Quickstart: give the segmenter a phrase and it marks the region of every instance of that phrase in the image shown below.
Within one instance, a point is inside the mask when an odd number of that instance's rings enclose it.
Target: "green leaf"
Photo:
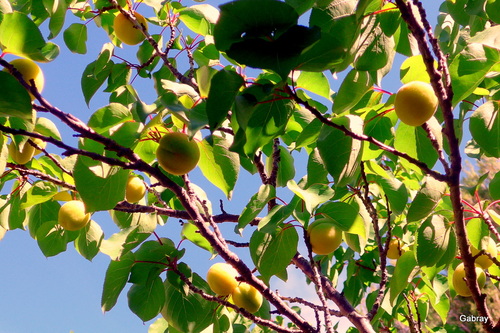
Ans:
[[[34,60],[41,61],[45,60],[41,53],[41,49],[45,46],[46,43],[40,31],[34,22],[26,15],[20,12],[12,12],[4,15],[0,27],[0,43],[3,47],[3,52],[17,54],[15,55],[25,56]]]
[[[103,312],[111,310],[115,305],[120,294],[127,282],[131,268],[134,263],[134,258],[132,253],[128,253],[120,258],[119,260],[112,260],[109,265],[106,271],[101,299],[101,308]]]
[[[165,238],[161,238],[160,241],[145,241],[134,254],[135,263],[131,270],[129,281],[130,283],[147,285],[154,279],[166,268],[168,263],[172,261],[174,257],[179,259],[183,254],[177,250],[172,240]]]
[[[226,118],[229,111],[239,90],[244,83],[242,76],[233,71],[224,69],[219,71],[212,77],[210,87],[207,103],[206,110],[211,131],[216,130]]]
[[[194,5],[189,7],[183,8],[178,11],[179,15],[179,19],[191,30],[197,34],[204,36],[209,35],[213,35],[214,25],[217,21],[219,17],[219,11],[214,7],[205,3],[200,5]]]
[[[311,213],[321,204],[326,202],[332,198],[335,192],[328,185],[324,184],[313,184],[307,188],[303,188],[299,185],[293,180],[289,180],[287,184],[288,189],[290,190],[303,200],[304,200],[307,211]]]
[[[239,159],[239,155],[233,152],[229,151],[230,141],[222,137],[213,135],[211,137],[212,145],[205,139],[201,142],[200,149],[200,160],[198,164],[204,176],[213,184],[223,191],[226,196],[230,199],[237,180],[240,166]]]
[[[337,94],[334,100],[333,111],[334,113],[339,114],[347,110],[349,110],[358,103],[367,92],[371,89],[373,85],[373,81],[369,73],[364,71],[359,71],[353,68],[347,75],[343,81]]]
[[[456,236],[454,232],[450,232],[449,235],[449,239],[447,249],[446,247],[445,252],[443,255],[436,264],[435,267],[440,267],[447,266],[455,259],[457,251],[457,241]]]
[[[253,261],[265,281],[268,281],[274,275],[278,275],[286,270],[297,251],[298,241],[298,236],[297,232],[293,226],[286,226],[279,229],[277,233],[273,234],[256,231],[252,234],[250,241],[250,253]]]
[[[423,82],[430,83],[430,78],[427,72],[426,67],[423,61],[422,55],[416,55],[406,59],[401,65],[400,72],[400,78],[402,83],[405,84],[414,81],[419,81]],[[437,62],[435,62],[435,68],[437,68]]]
[[[299,76],[296,83],[297,84],[297,88],[301,88],[307,90],[320,96],[329,99],[330,97],[330,86],[327,78],[324,73],[318,72],[310,72],[302,71]]]
[[[35,129],[34,127],[35,132],[39,133],[43,135],[55,138],[59,140],[63,140],[55,124],[50,119],[43,117],[37,117],[36,120]]]
[[[500,171],[497,171],[493,178],[491,180],[489,186],[489,191],[490,195],[493,200],[500,200]]]
[[[36,235],[37,242],[41,250],[46,257],[54,256],[62,252],[66,251],[67,245],[68,240],[66,236],[66,232],[59,225],[57,221],[47,221],[40,226],[37,230]]]
[[[347,233],[359,235],[365,239],[367,235],[364,221],[362,217],[359,213],[359,208],[357,205],[353,205],[343,202],[328,202],[319,208],[316,213],[323,216],[328,217],[338,228]]]
[[[28,227],[31,237],[36,238],[37,231],[39,227],[47,221],[57,221],[58,217],[58,213],[61,206],[58,202],[54,201],[47,201],[40,204],[33,206],[30,210],[29,218],[28,223]]]
[[[317,145],[320,155],[324,162],[327,170],[333,177],[337,187],[347,184],[355,175],[358,168],[361,155],[362,142],[354,139],[344,134],[341,130],[328,126],[324,125],[318,138]],[[357,116],[347,115],[347,116],[331,119],[336,124],[342,126],[357,134],[363,135],[363,120]]]
[[[21,203],[20,208],[24,210],[25,209],[40,203],[50,200],[55,193],[57,193],[57,186],[50,182],[40,181],[36,181],[33,185],[27,192],[25,201]]]
[[[395,54],[394,47],[395,45],[393,37],[387,37],[379,26],[365,28],[364,32],[358,36],[362,43],[357,51],[357,56],[353,63],[354,69],[361,71],[375,71],[384,68],[387,64],[391,65]]]
[[[316,27],[310,28],[296,25],[298,18],[297,12],[289,5],[283,2],[271,0],[238,0],[220,6],[221,14],[214,31],[215,45],[221,51],[226,52],[228,56],[240,63],[251,67],[271,69],[275,71],[284,79],[296,64],[301,53],[308,47],[314,44],[320,37],[319,31]]]
[[[408,125],[404,123],[400,122],[396,130],[394,145],[397,150],[407,153],[410,156],[420,161],[425,163],[428,167],[432,168],[435,164],[438,158],[438,155],[427,135],[424,129],[420,126],[417,127]],[[402,161],[405,165],[410,163],[403,160]]]
[[[65,44],[71,52],[79,54],[86,54],[87,50],[86,44],[87,40],[87,26],[83,24],[77,23],[73,23],[65,30],[63,35]]]
[[[433,215],[426,220],[418,229],[416,240],[416,258],[419,266],[425,266],[429,267],[435,265],[445,253],[448,247],[450,237],[450,233],[453,233],[453,230],[448,222],[440,215]]]
[[[104,66],[100,69],[99,60],[97,60],[87,65],[82,75],[81,82],[82,89],[86,103],[89,105],[90,100],[97,91],[108,77],[110,75],[113,65],[113,61],[106,62]]]
[[[62,29],[64,25],[67,7],[66,1],[62,0],[55,0],[52,4],[53,9],[48,10],[50,14],[49,27],[50,33],[47,39],[53,39],[59,34]]]
[[[407,216],[407,221],[410,222],[418,221],[423,219],[433,212],[434,208],[436,207],[443,196],[447,188],[446,184],[435,179],[431,177],[427,177],[425,182],[413,200],[408,211]]]
[[[192,223],[188,222],[189,223],[184,223],[182,230],[181,235],[183,239],[187,239],[193,243],[201,248],[206,250],[213,254],[217,253],[216,252],[210,244],[208,240],[201,235],[198,228]]]
[[[468,221],[466,227],[467,233],[467,237],[469,241],[470,245],[474,246],[477,249],[481,249],[484,247],[480,244],[484,238],[489,236],[490,232],[487,225],[483,221],[481,218],[473,218]]]
[[[181,291],[173,284],[169,281],[178,279],[175,273],[169,271],[164,284],[165,288],[166,299],[165,306],[162,311],[162,315],[168,322],[170,326],[183,333],[198,333],[202,331],[217,320],[215,308],[218,306],[217,303],[205,300],[202,296],[191,291],[187,288],[187,294]],[[193,274],[192,283],[197,287],[210,294],[209,287],[197,274]],[[181,286],[185,286],[183,282]]]
[[[0,71],[0,116],[9,116],[16,117],[27,120],[31,120],[32,116],[32,110],[31,99],[29,94],[25,87],[21,85],[17,79],[12,75],[4,71]]]
[[[255,96],[248,94],[240,99],[245,106],[243,107],[236,107],[235,111],[237,120],[240,127],[236,133],[235,140],[231,148],[232,151],[238,152],[251,157],[257,150],[270,142],[279,135],[283,134],[289,119],[294,109],[293,103],[289,100],[277,99],[274,95],[269,95],[256,100]]]
[[[469,126],[472,137],[483,150],[490,156],[500,158],[500,113],[499,102],[493,101],[488,101],[475,110],[471,117]]]
[[[101,243],[104,238],[104,234],[99,224],[91,220],[84,228],[79,231],[79,235],[75,240],[75,247],[78,252],[85,258],[90,261],[99,253]]]
[[[274,206],[271,210],[266,216],[261,219],[258,225],[258,230],[265,233],[269,233],[274,232],[277,226],[285,221],[292,213],[296,204],[292,200],[287,206],[278,205]],[[294,200],[297,201],[298,196],[294,196]]]
[[[378,176],[376,181],[379,186],[381,186],[389,201],[390,209],[396,214],[401,214],[406,207],[407,202],[409,194],[407,189],[404,183],[400,181],[393,176],[388,178]]]
[[[484,79],[486,75],[490,71],[493,66],[499,62],[499,51],[484,45],[478,44],[469,44],[466,49],[461,52],[452,62],[450,65],[450,74],[454,93],[452,103],[454,107],[460,102],[468,97],[479,85]]]
[[[410,275],[414,269],[417,264],[413,251],[408,251],[403,253],[401,257],[397,260],[393,275],[390,281],[390,300],[391,304],[393,304],[398,295],[405,289],[409,282]]]
[[[152,319],[158,315],[162,309],[165,303],[165,291],[163,283],[160,277],[156,277],[146,285],[138,284],[133,284],[127,295],[129,308],[143,321],[147,321]]]
[[[112,103],[95,111],[88,121],[88,125],[98,133],[100,134],[104,133],[110,129],[124,122],[133,120],[132,114],[129,109],[121,104],[117,103]]]
[[[241,230],[253,220],[262,210],[266,205],[268,201],[276,196],[276,191],[274,187],[270,185],[261,185],[259,189],[258,193],[254,194],[247,205],[242,212],[238,220],[238,224],[237,229]]]
[[[138,213],[130,214],[126,214],[133,217],[132,225],[128,227],[123,227],[121,231],[112,235],[109,239],[103,240],[100,249],[101,252],[108,255],[112,260],[116,260],[136,247],[141,244],[144,240],[148,238],[157,225],[157,216],[152,214]]]
[[[170,332],[168,328],[169,328],[168,322],[162,317],[161,317],[157,319],[149,326],[148,331],[147,333],[166,333]]]
[[[93,212],[101,210],[106,210],[114,208],[118,202],[124,199],[126,182],[130,171],[117,167],[113,167],[103,163],[95,161],[87,157],[79,155],[74,170],[75,184],[89,212]]]

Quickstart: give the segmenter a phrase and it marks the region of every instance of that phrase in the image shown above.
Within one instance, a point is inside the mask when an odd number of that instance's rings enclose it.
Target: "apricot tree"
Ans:
[[[86,260],[102,254],[110,257],[102,294],[102,310],[110,311],[126,287],[130,310],[144,321],[153,321],[149,332],[335,332],[339,317],[346,317],[352,326],[348,332],[388,332],[405,325],[413,332],[445,332],[450,302],[460,295],[471,295],[486,332],[500,332],[500,318],[493,318],[481,290],[482,283],[499,286],[500,263],[489,249],[490,238],[498,245],[500,218],[494,209],[500,200],[500,173],[487,184],[492,200],[465,201],[461,194],[462,160],[486,156],[500,158],[499,74],[500,50],[497,2],[482,0],[443,1],[436,29],[429,24],[424,6],[419,0],[238,0],[218,6],[163,0],[147,0],[135,3],[126,0],[0,1],[0,66],[0,144],[1,194],[0,235],[7,238],[10,230],[27,229],[46,257],[64,252],[70,242]],[[91,24],[111,39],[82,73],[71,73],[81,76],[81,89],[86,105],[101,90],[109,94],[109,104],[94,111],[87,123],[75,116],[76,111],[58,109],[58,100],[50,101],[7,60],[15,56],[41,63],[58,61],[60,46],[82,55],[96,36],[87,32]],[[214,293],[195,263],[183,259],[186,249],[169,238],[169,225],[182,221],[182,237],[225,262],[237,272],[236,299]],[[157,155],[159,144],[166,136],[186,138],[189,151],[200,151],[197,169],[230,200],[249,201],[241,212],[226,212],[222,201],[217,213],[212,198],[187,173],[193,166],[169,170],[182,160],[165,148]],[[420,95],[430,103],[422,124],[400,122],[393,107],[397,96],[384,89],[383,77],[398,70],[402,84],[418,81],[432,86]],[[326,220],[342,233],[342,244],[331,253],[314,255],[307,230],[315,220]],[[285,281],[298,270],[302,283],[315,286],[314,300],[281,293],[272,285],[277,278]],[[62,201],[83,202],[85,225],[79,230],[64,227],[57,221]],[[139,175],[146,185],[147,194],[129,202],[124,199],[130,174]],[[255,179],[262,184],[249,200],[246,193],[232,192],[239,177]],[[151,105],[142,100],[136,88],[143,82],[152,82],[155,98]],[[44,152],[21,163],[11,151],[24,151],[28,146]],[[388,259],[390,244],[396,238],[404,247],[395,260]],[[476,258],[491,260],[477,284]],[[87,214],[107,210],[112,219],[86,221]],[[442,327],[427,327],[426,319],[430,312],[438,313]],[[101,226],[113,222],[120,231],[106,236]],[[59,45],[43,37],[47,28],[50,40],[62,33],[65,45]],[[120,47],[136,49],[137,57],[122,57]],[[60,134],[63,129],[79,139],[74,146]],[[305,175],[296,175],[300,158],[307,165]],[[469,190],[472,194],[486,181],[484,176]],[[222,231],[221,224],[234,224],[234,232]],[[395,67],[396,56],[405,58],[400,68]],[[419,112],[411,104],[406,112]],[[459,264],[460,277],[452,277]],[[244,234],[241,242],[230,240]],[[117,25],[124,28],[117,37]]]

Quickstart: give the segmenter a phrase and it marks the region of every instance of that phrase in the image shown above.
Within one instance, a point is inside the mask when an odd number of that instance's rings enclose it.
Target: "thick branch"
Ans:
[[[457,236],[459,248],[465,265],[466,281],[478,310],[479,315],[489,319],[482,325],[485,332],[500,332],[500,321],[493,327],[491,316],[486,304],[486,295],[482,294],[477,283],[474,261],[468,244],[460,189],[461,157],[459,142],[455,132],[452,100],[453,92],[446,59],[439,47],[438,41],[434,38],[431,27],[426,18],[426,14],[420,2],[416,0],[407,2],[400,0],[395,0],[405,22],[416,39],[434,90],[439,100],[444,120],[444,127],[443,132],[449,142],[450,152],[450,169],[447,175],[447,182],[450,188],[450,194],[454,215],[455,232]],[[437,71],[434,67],[434,60],[427,42],[427,35],[434,52],[438,59],[439,65]],[[419,12],[422,24],[417,20],[414,11],[415,5]]]

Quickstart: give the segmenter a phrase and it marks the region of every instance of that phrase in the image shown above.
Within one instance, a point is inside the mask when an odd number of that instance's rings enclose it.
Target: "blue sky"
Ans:
[[[111,332],[134,333],[147,332],[150,322],[145,324],[127,308],[126,292],[122,294],[115,308],[104,315],[100,309],[100,299],[105,271],[110,260],[105,254],[99,254],[91,263],[79,255],[70,243],[67,251],[55,257],[45,258],[28,232],[17,230],[8,232],[0,244],[0,333],[61,333],[73,331],[77,333]],[[52,104],[85,120],[97,109],[107,104],[108,94],[98,94],[93,98],[89,109],[85,104],[80,87],[80,77],[86,65],[95,59],[103,43],[109,42],[107,35],[92,22],[88,24],[90,41],[87,55],[76,55],[68,52],[60,35],[54,41],[61,46],[61,56],[53,62],[41,65],[46,77],[46,85],[44,95]],[[198,169],[190,174],[192,181],[205,189],[215,208],[217,208],[219,200],[223,198],[227,212],[238,213],[245,206],[251,195],[257,191],[260,181],[257,176],[248,176],[242,170],[232,203],[227,201],[221,191],[215,188],[203,178]],[[182,242],[188,251],[185,259],[202,277],[210,265],[208,253],[200,251],[188,242]],[[172,218],[165,227],[157,229],[160,236],[172,238],[175,242],[179,241],[180,224]],[[103,228],[107,238],[117,230],[107,213],[97,213],[93,217]],[[383,80],[383,89],[395,92],[400,85],[398,67],[396,63],[394,72]],[[152,103],[155,97],[153,93],[147,92],[152,89],[152,83],[137,78],[140,82],[139,94],[146,103]],[[134,59],[137,47],[129,46],[117,52],[122,57]],[[434,25],[438,5],[433,1],[424,1]],[[293,155],[300,166],[295,179],[300,179],[304,174],[304,155]],[[70,132],[59,127],[66,142],[76,142]],[[230,235],[234,225],[228,225],[223,227],[226,234]],[[206,3],[216,6],[226,1],[207,1]],[[142,5],[140,12],[149,17],[153,12],[145,11]],[[186,5],[198,4],[194,1],[182,1]],[[238,240],[236,234],[228,239]],[[69,14],[67,20],[73,20]],[[66,27],[73,22],[66,22]]]

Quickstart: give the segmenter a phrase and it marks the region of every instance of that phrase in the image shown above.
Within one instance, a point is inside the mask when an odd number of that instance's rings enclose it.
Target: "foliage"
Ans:
[[[498,16],[493,0],[443,1],[436,29],[431,29],[420,1],[338,0],[237,0],[220,6],[153,0],[138,4],[114,0],[0,1],[0,64],[10,73],[0,72],[0,155],[1,185],[0,236],[7,237],[10,230],[27,229],[45,256],[59,255],[71,242],[83,257],[90,260],[100,253],[111,257],[102,293],[102,311],[110,311],[126,288],[130,310],[144,321],[153,320],[149,332],[334,332],[339,317],[347,317],[352,325],[348,332],[394,331],[399,326],[413,331],[459,331],[460,324],[448,319],[451,304],[459,299],[451,283],[451,272],[464,261],[466,280],[479,316],[489,318],[481,327],[486,332],[500,332],[500,320],[492,316],[477,284],[470,243],[480,250],[487,236],[498,242],[500,175],[496,168],[461,187],[462,159],[500,158],[499,66],[500,56]],[[48,101],[4,59],[13,55],[43,62],[58,61],[60,46],[82,55],[95,40],[87,25],[93,24],[111,38],[80,74],[82,94],[87,105],[102,91],[109,94],[109,104],[94,111],[87,123]],[[169,235],[169,217],[183,220],[182,237],[236,268],[238,281],[254,287],[265,299],[260,309],[253,314],[214,294],[195,264],[184,258],[186,248],[161,235]],[[250,200],[241,212],[227,213],[221,203],[221,214],[214,213],[213,197],[186,175],[171,175],[159,166],[155,154],[160,138],[167,132],[184,132],[200,146],[200,168],[205,178],[231,200]],[[393,109],[394,96],[382,89],[382,79],[395,68],[396,55],[406,58],[399,70],[402,83],[418,80],[431,83],[440,103],[437,113],[427,122],[416,128],[399,122]],[[61,191],[71,191],[72,198],[83,201],[88,212],[108,211],[119,231],[109,236],[101,227],[112,220],[92,221],[78,231],[64,230],[57,222]],[[316,219],[327,217],[343,235],[342,247],[327,255],[313,255],[306,229]],[[314,284],[317,298],[311,300],[274,292],[273,281],[291,279],[291,266],[299,269],[302,283]],[[122,45],[113,30],[114,17],[121,14],[146,37],[139,46]],[[42,153],[21,166],[9,156],[8,145],[39,147],[34,139],[48,142]],[[130,173],[139,173],[147,185],[147,195],[135,204],[123,200]],[[243,176],[263,183],[255,194],[234,191],[237,180]],[[142,82],[153,82],[155,99],[150,105],[143,101],[137,89]],[[500,263],[493,257],[494,265],[487,270],[487,288],[498,288]],[[386,258],[392,239],[401,239],[405,251],[397,261]],[[148,29],[136,19],[130,10],[155,13],[147,18]],[[121,57],[120,47],[136,49],[136,59]],[[307,160],[306,175],[298,175],[300,160]],[[63,139],[65,135],[79,137],[77,146]],[[50,41],[62,33],[65,46]],[[486,187],[491,197],[473,195]],[[218,227],[233,222],[234,233]],[[241,234],[247,243],[227,240]],[[343,78],[338,88],[331,75]],[[461,190],[468,190],[469,196],[462,198]],[[306,318],[305,310],[316,313]]]

